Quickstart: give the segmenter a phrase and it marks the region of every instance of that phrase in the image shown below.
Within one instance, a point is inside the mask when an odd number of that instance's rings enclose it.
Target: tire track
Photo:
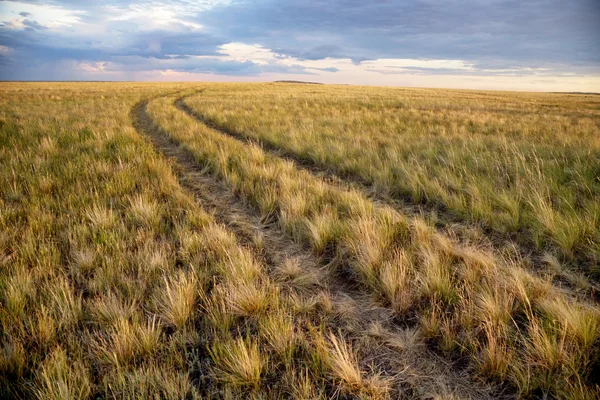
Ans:
[[[274,223],[262,223],[260,214],[237,197],[225,183],[206,174],[202,164],[198,163],[192,154],[183,148],[155,123],[147,111],[148,100],[137,103],[131,110],[130,115],[133,126],[140,135],[147,138],[158,151],[172,161],[178,181],[206,210],[212,212],[216,220],[236,234],[242,244],[251,248],[258,258],[263,260],[274,280],[286,290],[306,295],[329,296],[336,316],[334,320],[336,327],[343,331],[348,340],[369,345],[369,353],[361,357],[361,368],[377,365],[394,383],[397,398],[426,398],[435,394],[450,394],[465,398],[498,398],[500,387],[472,381],[466,370],[457,368],[431,351],[421,342],[403,347],[402,343],[410,343],[417,331],[413,328],[401,328],[394,322],[391,310],[376,304],[366,295],[361,293],[350,283],[331,273],[324,260],[318,258],[295,242]],[[286,279],[283,273],[289,265],[299,266],[303,273],[298,276]]]
[[[373,183],[355,174],[347,173],[339,174],[307,158],[301,157],[267,140],[257,140],[245,134],[220,125],[205,117],[186,103],[184,99],[199,93],[193,93],[176,98],[174,104],[177,108],[203,124],[218,132],[245,144],[252,144],[257,146],[267,153],[291,163],[298,169],[309,173],[317,178],[346,191],[351,190],[358,191],[377,205],[389,206],[402,214],[411,218],[423,218],[434,222],[437,230],[450,238],[454,238],[459,243],[472,244],[498,255],[505,255],[525,261],[536,271],[550,272],[556,274],[556,270],[549,271],[545,257],[545,251],[512,239],[478,223],[464,224],[467,221],[438,203],[416,203],[407,196],[392,197],[380,192]],[[562,272],[556,279],[556,283],[568,287],[576,292],[584,291],[583,296],[594,301],[599,301],[600,286],[593,281],[589,281],[585,289],[581,287],[581,278],[577,273],[569,269]],[[590,263],[589,259],[581,262]]]

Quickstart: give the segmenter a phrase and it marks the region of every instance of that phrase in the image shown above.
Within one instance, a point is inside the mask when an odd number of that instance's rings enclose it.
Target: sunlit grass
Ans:
[[[598,350],[583,344],[580,340],[594,330],[593,338],[598,339],[598,330],[584,328],[574,315],[569,323],[558,324],[552,321],[567,316],[560,307],[549,307],[547,299],[556,298],[582,309],[594,307],[555,286],[550,277],[530,271],[530,263],[504,252],[465,243],[436,230],[426,219],[408,217],[383,204],[375,205],[362,194],[336,185],[331,185],[273,154],[261,152],[245,143],[214,130],[174,107],[175,97],[154,100],[149,105],[150,114],[164,132],[192,154],[199,164],[224,181],[258,210],[266,221],[276,220],[290,236],[310,247],[315,254],[331,260],[331,265],[351,274],[363,289],[402,315],[409,310],[417,314],[423,336],[433,342],[441,352],[451,357],[459,354],[468,355],[479,372],[485,378],[509,383],[528,396],[538,390],[547,393],[560,393],[558,381],[585,397],[596,390],[583,384],[576,390],[573,382],[586,380],[587,369],[597,356]],[[563,335],[564,342],[556,341],[538,328],[553,323],[553,331]],[[501,201],[505,210],[515,217],[518,213],[506,193]],[[357,373],[340,378],[351,387],[357,387]],[[301,143],[308,145],[317,139],[306,135]],[[300,308],[312,306],[301,300],[296,303]],[[561,356],[563,349],[569,347],[569,357]],[[599,317],[590,315],[593,327]],[[547,343],[557,354],[549,354]],[[237,86],[223,86],[225,92]]]
[[[515,95],[468,92],[270,85],[90,84],[6,83],[0,93],[0,398],[340,398],[457,397],[453,389],[481,398],[507,393],[525,397],[594,398],[599,392],[589,375],[599,360],[600,312],[590,296],[594,282],[570,269],[583,257],[589,267],[596,256],[599,209],[597,204],[595,103],[587,98],[572,98],[550,113],[543,106],[560,98],[553,95]],[[205,94],[185,101],[220,124],[264,140],[278,140],[278,147],[312,163],[373,182],[376,193],[438,204],[460,215],[458,221],[468,233],[474,220],[547,252],[533,269],[531,260],[436,228],[436,218],[409,215],[345,186],[322,179],[254,145],[244,144],[206,126],[173,106],[177,97],[205,87]],[[133,126],[132,107],[149,98],[148,113],[163,134],[181,145],[210,179],[220,181],[235,194],[236,200],[260,221],[252,238],[240,235],[195,197],[178,176],[182,167],[166,160]],[[265,226],[298,245],[293,257],[285,251],[272,258]],[[428,376],[428,363],[438,365],[447,377]]]
[[[447,209],[467,221],[474,221],[529,246],[557,250],[567,259],[576,258],[597,264],[600,257],[600,183],[599,179],[600,139],[598,103],[597,96],[571,96],[556,94],[537,94],[443,90],[366,88],[271,84],[259,86],[245,85],[225,85],[209,87],[200,94],[186,98],[184,102],[206,121],[248,138],[258,140],[295,157],[324,167],[343,176],[349,175],[371,183],[378,191],[394,197],[427,203]]]
[[[324,371],[299,374],[311,364],[311,337],[296,337],[295,327],[315,322],[314,337],[325,337],[329,315],[296,313],[292,304],[271,281],[263,261],[238,242],[238,238],[206,212],[179,183],[170,165],[133,128],[129,110],[141,99],[172,92],[182,85],[136,84],[7,84],[2,87],[0,102],[0,322],[0,398],[78,399],[97,398],[159,398],[172,399],[231,396],[244,398],[249,390],[259,397],[277,398],[289,392],[318,393],[335,392],[336,380]],[[273,376],[289,376],[279,384],[273,385]],[[244,330],[248,339],[240,339]]]

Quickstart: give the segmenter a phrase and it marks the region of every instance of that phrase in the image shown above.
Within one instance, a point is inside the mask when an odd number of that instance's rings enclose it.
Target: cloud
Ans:
[[[312,75],[314,80],[337,82],[343,79],[350,83],[405,84],[407,77],[424,79],[430,76],[432,84],[452,76],[492,82],[502,82],[498,77],[527,79],[531,82],[556,81],[584,83],[591,77],[600,77],[600,4],[595,0],[564,1],[560,0],[417,0],[368,2],[355,0],[187,0],[175,2],[110,0],[99,2],[84,0],[45,0],[41,1],[2,1],[0,10],[0,47],[7,50],[0,53],[0,79],[57,79],[70,71],[71,76],[90,76],[111,79],[185,76],[213,74],[221,76],[286,79],[285,75],[293,76]]]
[[[600,26],[596,23],[600,17],[600,4],[595,0],[583,0],[571,2],[560,0],[496,0],[434,1],[426,0],[367,2],[360,0],[307,0],[300,2],[293,0],[263,0],[259,1],[241,1],[228,5],[218,6],[198,16],[198,21],[221,35],[236,41],[257,43],[285,54],[306,59],[322,59],[327,57],[348,58],[357,61],[368,59],[393,58],[458,59],[494,61],[509,61],[514,65],[549,62],[600,62]],[[241,25],[238,21],[253,21]]]
[[[24,19],[22,23],[26,29],[37,30],[43,30],[48,29],[47,27],[40,24],[36,21],[32,20]]]

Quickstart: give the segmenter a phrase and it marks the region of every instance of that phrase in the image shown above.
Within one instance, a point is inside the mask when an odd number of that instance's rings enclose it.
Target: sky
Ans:
[[[600,92],[600,0],[295,0],[184,0],[180,1],[70,0],[0,1],[0,80],[223,81],[256,81],[295,80],[346,84],[514,90]]]

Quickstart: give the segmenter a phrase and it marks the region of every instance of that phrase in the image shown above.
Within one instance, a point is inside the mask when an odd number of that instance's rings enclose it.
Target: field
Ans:
[[[592,399],[600,397],[600,308],[597,291],[600,279],[600,95],[491,92],[293,84],[3,83],[0,92],[0,398],[80,399],[95,398],[408,398],[438,399],[557,398]]]

